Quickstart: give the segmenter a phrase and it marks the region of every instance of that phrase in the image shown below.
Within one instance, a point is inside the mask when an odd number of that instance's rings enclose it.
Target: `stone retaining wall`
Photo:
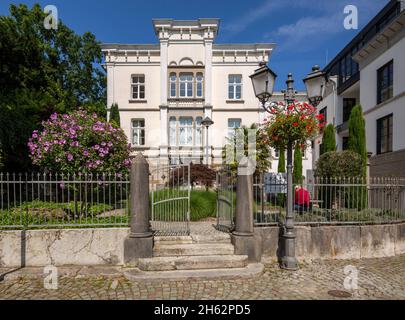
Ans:
[[[0,231],[0,267],[38,266],[53,265],[123,265],[124,257],[123,258],[124,239],[129,235],[129,228],[101,228],[99,229],[72,229],[50,230],[34,230],[26,231],[25,240],[23,231]],[[297,240],[296,255],[300,261],[316,259],[352,259],[386,257],[405,254],[405,223],[390,225],[349,226],[296,226]],[[261,252],[264,259],[276,259],[279,246],[279,227],[265,227],[263,228],[255,228],[255,241]]]
[[[348,226],[296,226],[296,232],[297,236],[296,243],[296,255],[299,261],[318,259],[352,259],[371,258],[388,257],[403,254],[405,254],[405,223],[400,224],[382,225]],[[279,227],[265,227],[263,228],[255,228],[255,237],[258,245],[262,250],[262,257],[265,259],[276,259],[277,255],[279,236]]]
[[[0,231],[0,267],[19,267],[25,263],[25,266],[68,265],[123,265],[123,246],[125,237],[129,234],[129,228],[99,228],[97,229],[72,229],[50,230],[31,230],[26,232],[24,241],[24,233],[21,231]]]

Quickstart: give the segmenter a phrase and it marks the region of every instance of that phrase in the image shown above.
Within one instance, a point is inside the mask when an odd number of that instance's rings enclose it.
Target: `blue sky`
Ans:
[[[99,41],[110,43],[157,43],[153,30],[151,19],[156,18],[190,19],[203,18],[221,18],[220,32],[216,40],[217,43],[261,43],[265,42],[276,43],[277,47],[270,60],[270,66],[278,75],[276,90],[284,89],[287,72],[292,72],[296,81],[295,86],[299,91],[305,89],[302,80],[311,69],[312,65],[318,64],[322,67],[336,55],[378,11],[384,7],[388,0],[235,0],[115,0],[73,0],[15,1],[1,0],[0,5],[0,15],[8,14],[8,8],[10,4],[24,3],[31,7],[33,3],[39,2],[43,6],[50,4],[57,6],[60,19],[79,34],[88,31],[94,33]],[[343,12],[345,5],[356,5],[359,13],[359,30],[347,30],[342,26],[345,16]]]

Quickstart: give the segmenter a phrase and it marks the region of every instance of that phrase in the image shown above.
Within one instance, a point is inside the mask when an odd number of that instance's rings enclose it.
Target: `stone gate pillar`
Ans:
[[[252,166],[254,167],[248,158],[245,157],[239,164],[237,180],[236,200],[235,229],[232,235],[232,242],[234,245],[236,255],[248,255],[249,262],[259,262],[261,259],[261,249],[260,242],[254,235],[253,204],[254,200],[253,193],[253,173],[255,170],[251,170]]]
[[[136,264],[138,259],[152,257],[153,253],[153,235],[150,227],[149,214],[149,165],[143,155],[140,152],[133,160],[131,165],[130,180],[130,235],[125,239],[124,246],[124,264]]]

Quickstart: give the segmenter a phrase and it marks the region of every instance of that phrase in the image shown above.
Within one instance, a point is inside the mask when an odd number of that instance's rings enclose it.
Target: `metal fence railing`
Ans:
[[[299,185],[294,185],[294,207],[296,224],[354,224],[385,223],[405,221],[405,178],[389,178],[385,177],[379,178],[324,178],[318,177],[309,182],[305,182]],[[287,188],[285,176],[281,175],[259,175],[254,177],[254,220],[256,226],[274,225],[284,220],[286,209],[285,205]]]
[[[128,175],[112,174],[87,175],[77,174],[30,173],[20,174],[0,173],[0,229],[68,227],[115,226],[127,226],[129,222],[129,179]]]
[[[177,165],[160,165],[150,170],[150,198],[151,226],[155,235],[162,236],[182,236],[190,234],[190,207],[191,187],[190,164],[181,164]]]
[[[227,166],[217,171],[216,187],[217,193],[217,229],[224,231],[231,231],[234,226],[234,220],[236,204],[236,174]]]

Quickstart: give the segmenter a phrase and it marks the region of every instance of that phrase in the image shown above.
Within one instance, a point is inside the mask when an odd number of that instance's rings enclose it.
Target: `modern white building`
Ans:
[[[405,125],[405,96],[405,14],[403,1],[391,0],[323,70],[328,80],[325,89],[323,100],[318,107],[318,111],[326,116],[327,122],[334,124],[336,131],[337,151],[347,149],[349,131],[348,124],[350,113],[353,107],[358,104],[362,106],[366,124],[366,131],[367,151],[372,153],[371,162],[371,176],[405,176]],[[322,151],[322,137],[318,137],[313,145],[313,157],[314,165]]]
[[[102,49],[105,56],[105,67],[107,71],[107,106],[118,103],[121,125],[134,148],[136,152],[143,152],[151,163],[170,163],[205,162],[205,147],[208,145],[209,164],[220,164],[222,160],[222,149],[236,128],[261,123],[266,116],[256,97],[249,77],[258,68],[261,61],[268,63],[275,44],[216,44],[215,39],[219,31],[220,19],[200,19],[193,21],[181,21],[169,19],[157,19],[152,22],[159,44],[103,44]],[[215,123],[208,129],[208,144],[205,137],[205,128],[200,124],[207,116]],[[303,166],[304,172],[312,167],[311,152],[307,152]],[[276,93],[273,98],[283,100],[281,93]],[[306,100],[306,96],[300,93],[299,99]],[[272,167],[277,169],[277,161],[273,161]]]

